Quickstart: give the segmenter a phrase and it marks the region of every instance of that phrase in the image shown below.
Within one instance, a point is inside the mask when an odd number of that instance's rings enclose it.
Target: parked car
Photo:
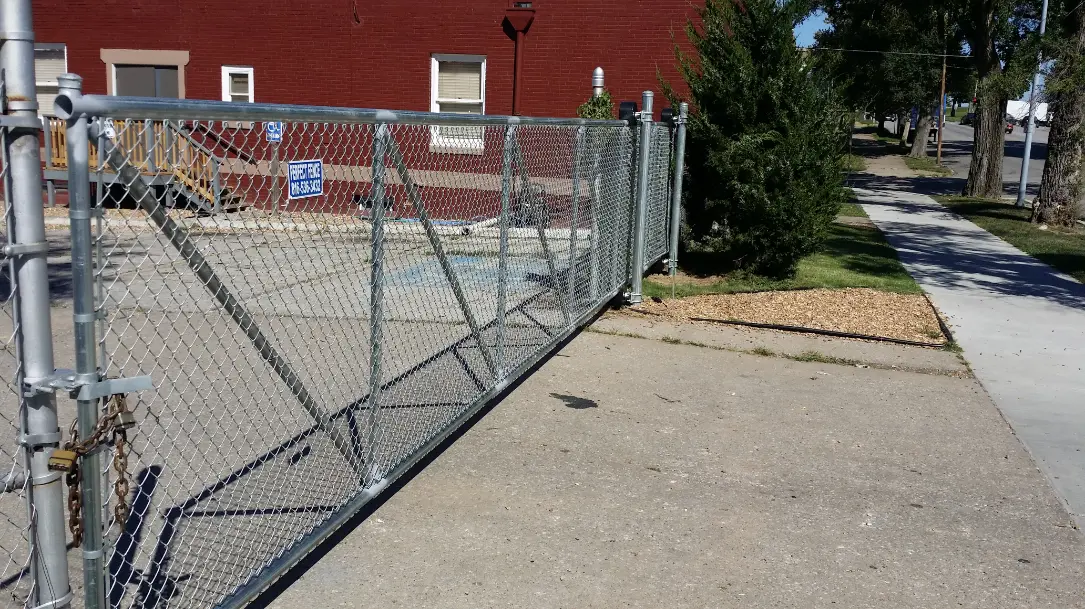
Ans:
[[[960,124],[967,126],[974,125],[974,112],[969,112],[964,115],[960,121]]]
[[[1006,114],[1004,118],[1005,128],[1005,133],[1008,134],[1012,133],[1015,123],[1015,119],[1012,115]]]

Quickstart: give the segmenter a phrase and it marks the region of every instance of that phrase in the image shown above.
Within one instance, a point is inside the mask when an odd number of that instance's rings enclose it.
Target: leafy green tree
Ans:
[[[913,107],[920,110],[916,133],[926,134],[932,121],[932,112],[937,106],[941,83],[942,54],[960,54],[962,35],[940,8],[941,2],[933,0],[825,0],[821,5],[832,28],[817,34],[818,61],[842,87],[846,102],[853,108],[869,108],[880,114],[908,115]],[[927,137],[916,137],[909,155],[919,157],[926,156]],[[958,72],[956,65],[948,72],[951,87]]]
[[[1005,143],[1004,118],[1008,100],[1019,96],[1027,87],[1037,52],[1039,3],[1035,0],[946,0],[945,9],[950,21],[958,26],[967,43],[978,80],[978,99],[975,115],[972,155],[968,178],[962,194],[967,196],[999,198],[1003,191],[1002,169]]]
[[[810,3],[796,0],[707,0],[696,22],[689,23],[687,31],[694,53],[678,52],[681,73],[688,86],[692,111],[688,128],[686,197],[687,239],[691,249],[714,253],[721,265],[773,276],[792,273],[799,259],[817,250],[846,195],[842,185],[843,160],[849,133],[851,113],[845,112],[820,72],[813,70],[806,53],[796,47],[792,29],[810,13]],[[664,90],[673,103],[677,102],[673,89],[664,83]]]
[[[1056,59],[1053,68],[1044,83],[1049,101],[1049,113],[1051,124],[1048,140],[1048,152],[1039,194],[1033,206],[1032,221],[1038,223],[1072,226],[1085,207],[1085,4],[1078,1],[1055,0],[1051,7],[1049,35],[1045,41],[1045,56]]]

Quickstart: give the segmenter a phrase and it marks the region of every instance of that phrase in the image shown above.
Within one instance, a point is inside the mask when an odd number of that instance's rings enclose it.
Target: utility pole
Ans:
[[[946,68],[947,56],[943,53],[943,59],[941,79],[941,88],[939,100],[938,124],[937,139],[937,151],[936,164],[941,165],[943,139],[943,130],[945,123],[945,99],[946,77]]]
[[[1028,172],[1030,161],[1032,144],[1035,127],[1035,114],[1037,90],[1039,86],[1039,71],[1042,54],[1038,54],[1036,70],[1034,72],[1030,91],[1029,110],[1019,184],[1015,206],[1024,208],[1024,200],[1027,187]],[[1045,33],[1048,8],[1048,0],[1043,0],[1041,21],[1039,33],[1042,38]]]

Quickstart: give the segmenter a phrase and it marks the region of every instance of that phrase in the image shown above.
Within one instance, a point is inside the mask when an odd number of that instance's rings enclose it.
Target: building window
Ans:
[[[185,98],[185,67],[189,61],[189,52],[177,50],[131,49],[101,49],[100,57],[106,68],[107,95],[148,95],[158,97]]]
[[[483,115],[485,110],[485,86],[486,56],[434,54],[431,61],[431,112]],[[438,151],[482,153],[484,130],[482,126],[441,126],[432,128],[431,147]]]
[[[50,116],[54,115],[54,100],[58,93],[58,77],[67,72],[66,57],[66,47],[62,44],[35,44],[34,53],[36,88],[36,98],[39,116],[46,115]]]
[[[222,100],[226,101],[250,103],[254,102],[254,76],[252,67],[222,66]]]
[[[113,64],[113,90],[117,96],[130,96],[172,98],[179,98],[179,67],[172,65],[145,65]]]

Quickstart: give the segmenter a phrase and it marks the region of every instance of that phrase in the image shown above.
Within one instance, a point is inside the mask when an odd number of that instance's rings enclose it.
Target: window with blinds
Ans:
[[[222,100],[227,101],[247,103],[254,102],[254,95],[253,68],[237,66],[222,66]]]
[[[46,115],[50,116],[54,114],[53,105],[58,92],[58,77],[67,72],[66,59],[66,45],[44,44],[37,44],[34,51],[35,65],[36,95],[39,115]]]
[[[432,59],[432,91],[431,110],[435,112],[480,115],[484,113],[485,85],[485,56],[447,55],[434,55]],[[433,147],[472,152],[482,152],[484,129],[479,126],[442,126],[433,128]]]

